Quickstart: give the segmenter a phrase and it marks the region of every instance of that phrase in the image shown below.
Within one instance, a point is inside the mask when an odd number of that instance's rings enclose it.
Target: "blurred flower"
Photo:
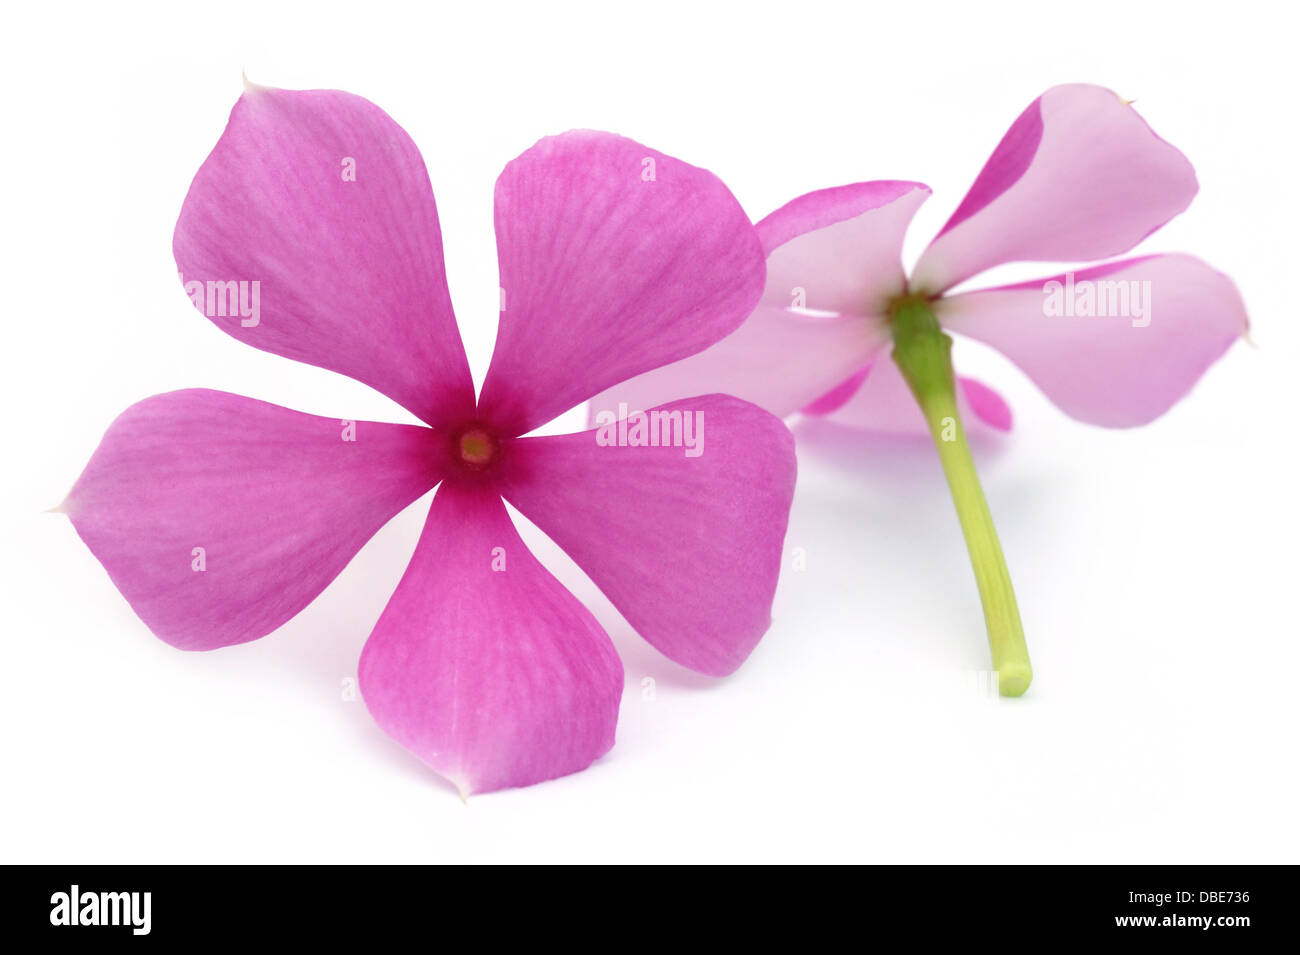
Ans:
[[[769,266],[762,302],[740,329],[710,349],[615,386],[594,400],[592,407],[645,407],[701,390],[726,391],[785,417],[799,411],[875,431],[929,430],[943,461],[974,561],[1004,693],[1024,692],[1030,672],[1010,581],[966,445],[962,422],[1008,431],[1012,415],[1004,400],[983,383],[954,377],[947,353],[952,331],[989,344],[1017,363],[1056,405],[1077,420],[1110,427],[1140,426],[1163,414],[1248,328],[1244,304],[1231,280],[1188,254],[1147,255],[1014,285],[957,293],[950,290],[988,268],[1016,261],[1092,261],[1126,252],[1187,207],[1198,189],[1192,167],[1181,153],[1155,134],[1129,103],[1099,86],[1069,85],[1052,88],[1029,105],[1002,139],[956,211],[907,276],[900,261],[904,232],[930,189],[912,181],[875,181],[822,190],[795,199],[757,224]]]

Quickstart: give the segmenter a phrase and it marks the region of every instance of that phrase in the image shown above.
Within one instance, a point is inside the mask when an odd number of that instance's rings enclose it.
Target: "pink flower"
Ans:
[[[1057,406],[1078,420],[1114,428],[1146,424],[1168,410],[1248,328],[1244,305],[1231,280],[1190,255],[1150,255],[1013,285],[952,294],[948,290],[993,266],[1016,261],[1090,261],[1124,253],[1188,207],[1198,187],[1187,158],[1153,132],[1132,107],[1111,91],[1085,84],[1052,88],[1029,105],[1002,139],[958,208],[907,276],[901,265],[902,240],[910,219],[931,191],[919,182],[877,181],[821,190],[793,200],[757,224],[768,259],[768,278],[761,305],[735,334],[697,355],[621,384],[592,402],[598,408],[622,401],[642,408],[704,387],[736,395],[784,416],[801,410],[850,425],[881,430],[921,430],[926,423],[888,351],[892,343],[889,304],[907,295],[927,297],[944,329],[990,344],[1018,364]],[[1009,430],[1012,413],[995,391],[966,378],[957,392],[959,407],[993,429]],[[1061,285],[1060,305],[1076,304],[1086,290],[1093,295],[1092,314],[1055,314],[1054,282]],[[1099,314],[1121,295],[1129,295],[1128,314]]]
[[[991,344],[1020,366],[1059,408],[1081,421],[1112,427],[1143,425],[1167,411],[1248,328],[1243,301],[1230,279],[1187,254],[1147,255],[1030,282],[953,294],[952,288],[991,267],[1015,261],[1089,261],[1125,253],[1188,206],[1198,186],[1183,154],[1154,134],[1130,105],[1108,90],[1086,84],[1054,87],[1029,105],[1004,137],[955,212],[907,277],[899,261],[904,231],[930,189],[916,182],[870,182],[819,191],[795,199],[757,224],[769,265],[761,304],[739,330],[708,350],[616,386],[595,399],[592,407],[649,406],[702,388],[735,394],[784,417],[800,410],[869,429],[930,431],[952,490],[983,604],[993,660],[1004,696],[1025,692],[1033,676],[1010,578],[965,438],[963,420],[1009,430],[1012,414],[998,394],[976,381],[954,378],[949,331]]]
[[[160,638],[181,649],[208,650],[264,637],[304,608],[388,519],[438,485],[415,555],[362,652],[359,685],[371,713],[387,732],[466,793],[528,784],[580,770],[612,747],[624,675],[614,648],[596,619],[526,550],[506,510],[508,500],[571,555],[641,635],[669,657],[704,674],[725,675],[740,665],[767,629],[795,477],[792,439],[781,421],[751,404],[715,393],[662,408],[660,446],[608,446],[591,433],[538,437],[521,436],[613,384],[700,351],[737,328],[763,293],[764,259],[757,233],[726,187],[712,174],[618,136],[577,131],[543,140],[508,165],[496,183],[495,214],[503,302],[495,353],[477,402],[446,284],[436,205],[420,154],[405,132],[372,103],[342,92],[251,89],[236,103],[223,136],[194,179],[177,224],[173,248],[188,293],[220,329],[255,347],[342,373],[378,389],[417,415],[428,427],[321,418],[219,391],[189,390],[156,396],[131,407],[113,423],[62,508],[135,611]],[[695,447],[682,447],[681,421],[695,425]]]

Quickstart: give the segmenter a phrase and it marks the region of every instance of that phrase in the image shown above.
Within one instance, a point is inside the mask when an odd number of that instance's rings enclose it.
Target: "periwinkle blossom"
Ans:
[[[612,747],[624,675],[612,642],[592,614],[529,554],[506,509],[508,500],[570,555],[644,638],[676,662],[709,675],[729,674],[745,659],[768,627],[795,477],[793,441],[782,421],[752,404],[721,394],[690,397],[661,409],[666,438],[656,446],[596,441],[596,433],[522,436],[613,384],[707,348],[741,325],[762,294],[766,264],[756,230],[725,186],[710,173],[610,133],[572,132],[542,140],[506,166],[495,187],[495,221],[503,301],[494,356],[477,400],[451,306],[434,197],[421,156],[406,133],[375,105],[349,93],[249,88],[236,104],[220,140],[195,177],[175,228],[174,255],[191,296],[223,332],[258,348],[341,373],[372,386],[414,413],[427,427],[319,417],[217,391],[187,390],[146,398],[115,419],[63,506],[73,525],[139,616],[163,640],[185,650],[209,650],[258,639],[310,604],[383,523],[438,486],[412,560],[364,647],[358,674],[363,699],[381,727],[466,794],[528,784],[580,770]],[[678,411],[708,435],[693,455],[671,430]]]
[[[999,143],[958,208],[907,275],[901,264],[901,244],[909,221],[931,190],[916,181],[874,181],[811,192],[788,203],[757,224],[769,262],[763,301],[742,327],[718,345],[690,358],[623,383],[595,399],[592,408],[645,407],[701,389],[732,393],[782,416],[801,412],[876,431],[928,430],[938,450],[969,548],[1003,695],[1020,695],[1033,676],[1009,575],[967,444],[963,421],[1009,430],[1012,414],[995,391],[976,381],[954,378],[949,331],[990,344],[1016,363],[1061,410],[1078,420],[1112,428],[1146,424],[1167,411],[1248,328],[1244,303],[1230,279],[1188,254],[1157,254],[1111,262],[1049,278],[954,294],[951,289],[989,268],[1018,261],[1089,262],[1125,253],[1188,206],[1198,188],[1192,166],[1179,151],[1156,135],[1134,109],[1112,92],[1089,84],[1050,88],[1023,112]]]

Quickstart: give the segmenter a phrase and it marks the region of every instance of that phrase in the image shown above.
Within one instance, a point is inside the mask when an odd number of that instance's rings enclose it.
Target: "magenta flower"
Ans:
[[[931,190],[917,182],[875,181],[822,190],[795,199],[757,224],[769,264],[763,302],[735,334],[697,355],[618,385],[595,399],[592,407],[646,407],[702,388],[735,394],[784,417],[799,411],[878,431],[927,429],[935,439],[970,547],[1003,693],[1023,693],[1032,676],[1010,581],[962,431],[963,420],[1009,430],[1011,411],[993,390],[975,381],[953,378],[948,330],[991,344],[1020,366],[1057,406],[1078,420],[1114,428],[1146,424],[1168,410],[1248,328],[1243,301],[1230,279],[1193,257],[1178,254],[1148,255],[1015,285],[951,294],[951,288],[991,267],[1014,261],[1091,261],[1126,252],[1188,206],[1198,188],[1192,168],[1181,153],[1154,133],[1130,105],[1108,90],[1088,85],[1055,86],[1029,105],[1004,136],[964,200],[907,276],[900,262],[906,225]]]
[[[292,92],[251,87],[235,106],[224,134],[195,177],[177,224],[173,249],[189,295],[220,329],[250,345],[365,381],[416,414],[428,427],[321,418],[219,391],[188,390],[146,398],[114,421],[62,508],[142,620],[163,640],[185,650],[209,650],[263,637],[306,607],[389,518],[439,484],[412,561],[364,647],[360,665],[361,693],[380,727],[467,793],[528,784],[580,770],[611,747],[624,680],[611,640],[592,615],[528,553],[502,501],[508,500],[572,556],[641,635],[671,659],[706,674],[725,675],[743,662],[767,628],[795,477],[792,438],[780,420],[750,404],[718,393],[673,403],[652,418],[657,446],[598,442],[596,432],[535,438],[523,435],[617,382],[701,351],[738,327],[763,294],[764,257],[756,231],[725,186],[712,174],[618,136],[578,131],[543,140],[508,165],[495,185],[495,220],[504,303],[493,360],[477,401],[447,288],[434,196],[420,154],[405,132],[372,103],[339,91]]]

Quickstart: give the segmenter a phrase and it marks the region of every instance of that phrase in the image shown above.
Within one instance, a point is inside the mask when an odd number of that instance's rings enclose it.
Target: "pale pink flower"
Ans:
[[[1246,309],[1232,281],[1200,260],[1181,254],[1146,255],[1029,282],[954,294],[953,287],[994,266],[1019,261],[1093,261],[1126,252],[1188,206],[1198,188],[1192,167],[1180,152],[1157,136],[1127,102],[1097,86],[1073,85],[1050,88],[1023,112],[1000,142],[965,198],[908,275],[900,262],[904,231],[930,190],[917,182],[878,181],[822,190],[795,199],[757,224],[769,265],[762,302],[740,329],[708,350],[615,386],[595,399],[592,408],[645,407],[705,388],[740,396],[784,417],[801,411],[873,430],[931,432],[957,506],[984,607],[994,666],[1006,696],[1026,691],[1032,672],[1009,574],[966,440],[963,422],[1009,430],[1011,410],[991,388],[952,373],[950,332],[990,344],[1020,366],[1060,409],[1082,421],[1114,428],[1146,424],[1168,410],[1247,329]]]

